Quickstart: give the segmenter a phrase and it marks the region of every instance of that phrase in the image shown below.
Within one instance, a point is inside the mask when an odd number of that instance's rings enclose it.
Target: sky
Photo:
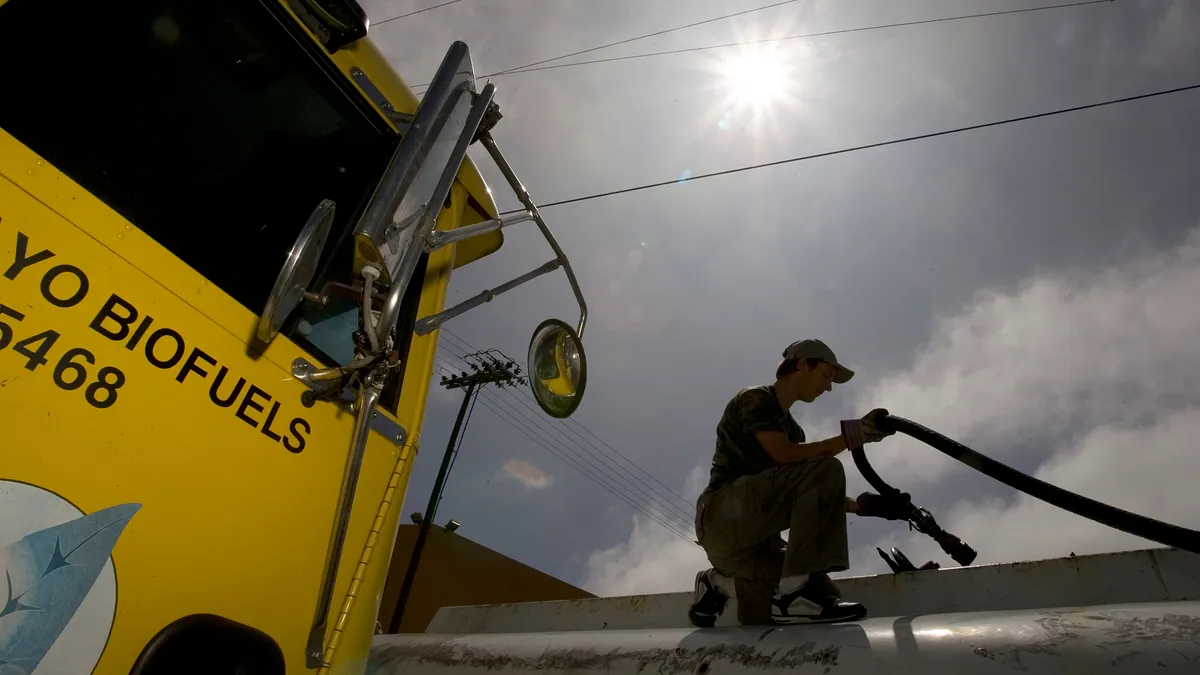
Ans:
[[[1192,347],[1200,328],[1200,135],[1200,90],[548,207],[542,213],[573,262],[591,311],[583,339],[590,373],[584,403],[567,423],[540,415],[526,390],[486,390],[473,410],[436,520],[461,522],[460,534],[599,595],[684,591],[707,561],[692,539],[693,502],[706,481],[718,417],[738,388],[770,382],[784,346],[806,336],[824,339],[857,374],[853,381],[791,411],[812,440],[835,435],[840,421],[882,406],[1051,483],[1147,516],[1199,529],[1200,351]],[[1117,0],[1077,7],[865,31],[496,76],[502,120],[492,134],[534,199],[543,203],[1198,84],[1200,73],[1200,3],[1183,0]],[[775,0],[469,0],[380,24],[442,0],[369,0],[370,36],[409,83],[426,84],[454,39],[468,43],[477,75],[484,75],[669,28],[773,4]],[[978,564],[1158,546],[1023,496],[899,434],[868,449],[878,471],[979,551]],[[571,62],[1057,4],[1024,0],[803,0],[554,62]],[[467,350],[494,348],[523,361],[533,327],[549,316],[575,323],[578,313],[564,275],[555,272],[447,323],[439,353],[448,368]],[[531,224],[513,226],[501,251],[454,274],[449,299],[464,299],[547,261],[553,254]],[[888,571],[875,548],[899,547],[912,561],[954,565],[935,543],[895,523],[850,517],[851,576]],[[441,389],[436,377],[404,513],[424,510],[462,393]],[[503,211],[519,204],[484,152],[471,150]],[[851,495],[868,488],[844,453]]]

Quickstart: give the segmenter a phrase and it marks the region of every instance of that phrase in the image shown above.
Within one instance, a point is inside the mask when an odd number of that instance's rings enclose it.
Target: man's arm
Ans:
[[[778,415],[779,405],[773,395],[760,389],[749,389],[740,393],[736,403],[738,423],[744,433],[753,434],[771,459],[777,464],[781,464],[826,456],[833,456],[848,448],[845,440],[841,435],[820,441],[801,443],[793,443],[788,440]]]
[[[789,442],[782,432],[761,431],[756,433],[756,437],[773,460],[779,464],[824,456],[834,456],[847,448],[844,437],[840,436],[827,439],[818,442],[797,444]],[[859,509],[858,500],[846,497],[846,513],[856,514]]]
[[[804,443],[793,443],[789,441],[784,433],[777,431],[757,431],[755,436],[771,458],[778,464],[782,464],[828,456],[832,457],[847,449],[846,439],[840,435],[819,441]]]

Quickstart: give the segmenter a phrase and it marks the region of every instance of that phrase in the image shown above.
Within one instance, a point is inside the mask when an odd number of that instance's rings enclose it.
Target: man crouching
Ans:
[[[810,339],[794,343],[785,350],[773,384],[742,389],[730,400],[718,425],[710,482],[698,499],[695,525],[698,541],[714,568],[697,573],[694,600],[688,615],[695,626],[712,626],[730,598],[736,596],[739,623],[746,625],[853,620],[866,616],[866,608],[858,603],[844,601],[828,573],[849,569],[846,514],[887,517],[885,506],[869,492],[854,500],[847,498],[844,466],[835,456],[845,450],[892,435],[878,427],[878,419],[887,412],[877,408],[859,420],[843,422],[843,435],[806,443],[805,434],[788,410],[796,401],[812,402],[834,385],[847,383],[855,373],[841,364],[826,343]],[[779,534],[790,531],[786,544]]]

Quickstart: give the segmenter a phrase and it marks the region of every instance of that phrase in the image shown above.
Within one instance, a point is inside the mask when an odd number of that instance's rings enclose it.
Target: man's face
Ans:
[[[809,403],[815,400],[824,393],[831,390],[836,370],[833,365],[825,362],[820,363],[814,368],[809,369],[806,363],[801,362],[799,371],[795,374],[798,379],[798,393],[801,401]]]

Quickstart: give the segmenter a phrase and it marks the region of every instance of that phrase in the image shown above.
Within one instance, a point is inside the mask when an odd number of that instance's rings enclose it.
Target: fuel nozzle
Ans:
[[[915,507],[913,517],[910,521],[911,526],[918,531],[934,539],[946,554],[950,556],[956,563],[966,566],[971,564],[975,559],[977,555],[975,550],[956,536],[942,529],[928,510],[923,508]]]
[[[964,566],[970,565],[974,561],[977,556],[977,552],[970,546],[954,535],[943,530],[935,539],[944,551],[957,563]]]

